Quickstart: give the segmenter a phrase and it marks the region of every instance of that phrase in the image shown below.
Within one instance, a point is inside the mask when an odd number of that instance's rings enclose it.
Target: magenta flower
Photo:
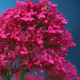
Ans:
[[[36,77],[35,75],[34,75],[27,75],[29,76],[25,76],[24,80],[46,80],[41,76]]]
[[[69,62],[66,61],[64,57],[65,55],[66,57],[68,52],[69,52],[68,48],[76,45],[73,41],[73,39],[71,33],[69,33],[69,31],[65,29],[64,25],[68,23],[68,19],[67,21],[63,16],[63,14],[60,14],[57,8],[56,9],[57,4],[53,4],[51,1],[43,0],[38,0],[38,3],[32,2],[32,0],[30,0],[23,2],[24,1],[18,2],[20,1],[16,1],[17,6],[12,9],[7,9],[7,10],[0,18],[0,74],[4,79],[5,80],[10,80],[10,78],[14,75],[14,77],[18,80],[21,71],[24,70],[27,72],[31,72],[33,70],[37,77],[38,75],[36,71],[36,70],[46,75],[45,76],[45,80],[74,80],[72,79],[80,80],[80,78],[78,77],[76,68]],[[44,78],[40,77],[36,78],[32,75],[31,77],[27,78],[27,79],[32,80],[44,80]],[[24,80],[26,80],[26,79],[25,77]],[[15,77],[16,74],[17,77]],[[50,5],[50,9],[49,7]]]

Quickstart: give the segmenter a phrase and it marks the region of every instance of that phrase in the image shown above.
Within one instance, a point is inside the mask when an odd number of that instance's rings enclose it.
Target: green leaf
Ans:
[[[12,80],[17,80],[13,77],[15,76],[12,76]]]
[[[19,80],[24,80],[25,72],[26,74],[26,69],[22,70],[20,75]]]

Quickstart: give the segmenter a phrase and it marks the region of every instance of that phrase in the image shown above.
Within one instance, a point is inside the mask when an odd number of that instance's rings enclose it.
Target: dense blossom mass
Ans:
[[[74,80],[72,79],[80,80],[78,76],[77,75],[77,71],[73,65],[69,62],[67,62],[64,58],[65,55],[66,57],[68,52],[68,48],[76,45],[73,41],[73,39],[71,33],[69,33],[69,31],[65,29],[64,25],[67,24],[68,19],[67,21],[63,15],[64,14],[60,14],[57,8],[56,9],[57,4],[54,4],[50,1],[45,0],[41,1],[38,0],[38,3],[32,2],[32,0],[30,0],[23,2],[24,1],[18,2],[20,1],[16,1],[17,6],[12,9],[7,9],[3,15],[1,15],[0,20],[0,74],[5,78],[10,78],[14,73],[19,72],[24,69],[26,69],[26,72],[29,72],[33,70],[36,74],[37,76],[36,70],[40,71],[42,73],[46,72],[46,80]]]

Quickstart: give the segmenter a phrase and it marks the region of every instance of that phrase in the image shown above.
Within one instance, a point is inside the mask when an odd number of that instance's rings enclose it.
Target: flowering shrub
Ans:
[[[44,73],[45,71],[46,78],[45,76],[45,80],[71,80],[75,79],[78,80],[80,79],[77,75],[77,71],[73,65],[69,62],[67,62],[64,58],[64,56],[67,56],[68,50],[69,47],[76,46],[76,45],[73,41],[73,39],[71,33],[69,33],[69,31],[65,29],[64,25],[67,24],[68,19],[67,21],[63,15],[64,14],[60,14],[57,8],[56,9],[57,4],[54,4],[50,1],[45,0],[41,1],[38,0],[38,3],[32,2],[32,0],[30,0],[23,2],[24,1],[18,2],[20,1],[16,1],[17,6],[12,9],[7,9],[7,10],[0,18],[0,74],[4,79],[5,80],[10,80],[10,79],[13,75],[14,74],[20,72],[20,71],[25,69],[27,73],[28,72],[31,72],[32,69],[36,74],[37,76],[36,70],[41,71],[39,72]]]
[[[24,80],[43,80],[45,79],[41,76],[35,77],[37,76],[31,75],[27,75],[29,76],[25,76]]]

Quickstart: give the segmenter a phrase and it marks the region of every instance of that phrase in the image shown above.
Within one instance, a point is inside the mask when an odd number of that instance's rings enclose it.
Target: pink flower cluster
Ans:
[[[73,41],[73,39],[71,33],[69,33],[69,31],[65,29],[64,25],[67,24],[67,20],[63,17],[63,14],[60,14],[57,8],[56,9],[57,4],[54,4],[50,1],[45,0],[41,1],[38,0],[38,3],[32,2],[32,0],[29,0],[25,2],[21,1],[22,2],[16,1],[17,6],[15,8],[11,9],[7,9],[7,10],[0,18],[0,73],[3,77],[7,78],[12,76],[15,73],[20,71],[24,69],[26,69],[26,71],[30,71],[33,69],[34,73],[37,70],[41,72],[42,73],[43,71],[47,72],[47,79],[50,80],[50,78],[56,80],[71,80],[75,79],[79,80],[79,78],[77,76],[77,71],[73,65],[69,62],[67,62],[64,58],[65,55],[66,57],[68,52],[68,48],[76,45]],[[50,5],[50,9],[49,7]],[[37,73],[36,74],[37,76]]]
[[[34,75],[29,75],[25,76],[24,80],[46,80],[41,76],[36,77],[35,75]]]
[[[24,80],[45,80],[44,77],[39,75],[40,76],[36,76],[32,74],[27,74],[29,75],[25,75]],[[19,80],[19,73],[15,73],[14,76],[16,80]]]

